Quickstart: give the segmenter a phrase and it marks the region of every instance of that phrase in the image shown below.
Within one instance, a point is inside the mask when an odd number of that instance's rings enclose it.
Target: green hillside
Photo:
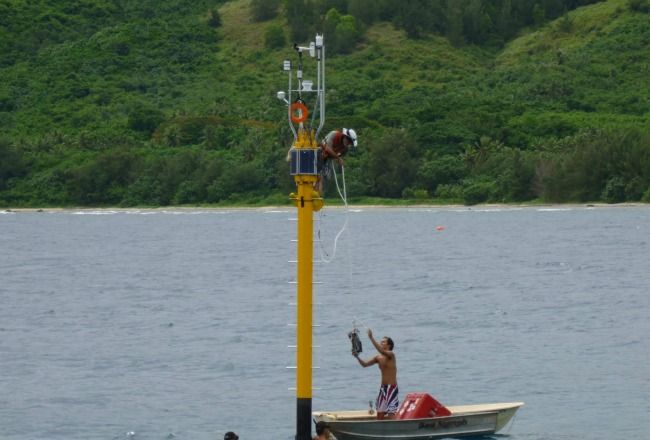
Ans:
[[[258,2],[247,0],[225,1],[184,0],[140,1],[69,0],[64,2],[0,0],[0,206],[147,206],[187,204],[285,203],[292,184],[284,158],[291,139],[284,108],[274,94],[287,86],[281,60],[293,56],[286,8],[295,2],[286,1],[270,19],[253,21],[251,10]],[[360,135],[360,147],[345,161],[348,192],[355,201],[370,197],[461,203],[542,201],[553,202],[650,201],[650,6],[646,0],[608,0],[580,7],[554,18],[517,28],[518,35],[508,40],[478,44],[444,34],[426,31],[412,39],[409,28],[377,18],[368,24],[343,13],[342,23],[357,23],[354,45],[341,46],[327,61],[327,128],[354,127]],[[485,8],[501,2],[485,0]]]

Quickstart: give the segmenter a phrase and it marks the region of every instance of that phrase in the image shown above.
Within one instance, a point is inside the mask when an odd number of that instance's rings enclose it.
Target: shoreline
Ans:
[[[629,203],[612,204],[602,203],[578,203],[556,204],[483,204],[473,205],[451,204],[406,204],[402,205],[388,204],[349,204],[346,208],[355,210],[364,209],[448,209],[481,210],[516,209],[528,209],[532,208],[543,209],[568,209],[591,208],[615,208],[650,207],[650,204],[639,202]],[[132,212],[136,211],[147,212],[164,212],[173,211],[177,212],[216,211],[266,211],[291,210],[295,207],[291,205],[269,205],[263,206],[202,207],[198,206],[191,207],[185,206],[147,207],[58,207],[36,208],[0,208],[0,213],[60,213],[76,211],[81,212]],[[338,204],[334,205],[325,205],[324,208],[335,209],[346,209],[343,205]]]

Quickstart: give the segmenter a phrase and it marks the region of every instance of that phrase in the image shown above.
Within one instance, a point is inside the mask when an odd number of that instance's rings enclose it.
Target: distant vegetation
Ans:
[[[472,43],[484,46],[501,46],[517,34],[520,29],[529,26],[539,26],[578,7],[599,2],[604,0],[340,0],[286,0],[285,16],[290,26],[292,37],[298,40],[308,38],[311,32],[325,30],[328,35],[334,35],[337,41],[342,30],[353,31],[359,36],[365,28],[379,21],[391,22],[396,28],[404,30],[409,38],[419,38],[432,33],[448,37],[454,45]],[[269,5],[265,17],[273,17],[272,10],[277,12],[279,1],[262,2],[253,0],[253,9],[257,10],[262,3]],[[351,17],[348,23],[340,28],[342,21],[347,17]],[[332,10],[338,16],[333,19]]]
[[[553,0],[211,0],[67,0],[63,2],[0,0],[0,206],[153,206],[173,204],[240,204],[285,203],[293,185],[284,159],[291,140],[285,109],[274,95],[287,84],[280,68],[282,59],[293,56],[291,43],[308,41],[315,32],[324,32],[328,51],[328,129],[353,126],[360,133],[360,146],[346,161],[347,190],[353,199],[381,198],[472,204],[486,202],[596,202],[650,201],[650,0],[567,1]]]

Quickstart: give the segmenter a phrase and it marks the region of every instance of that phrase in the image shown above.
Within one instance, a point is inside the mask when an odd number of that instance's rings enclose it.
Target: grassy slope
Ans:
[[[500,79],[504,94],[510,92],[515,99],[529,103],[521,116],[512,118],[513,125],[528,125],[532,127],[531,131],[541,134],[550,117],[586,126],[601,127],[610,125],[625,126],[648,126],[650,103],[647,98],[650,94],[650,52],[647,47],[650,36],[650,26],[647,15],[628,12],[626,0],[610,0],[606,2],[577,9],[568,14],[570,25],[569,30],[563,30],[566,18],[557,19],[538,30],[525,35],[511,42],[496,58],[494,77]]]

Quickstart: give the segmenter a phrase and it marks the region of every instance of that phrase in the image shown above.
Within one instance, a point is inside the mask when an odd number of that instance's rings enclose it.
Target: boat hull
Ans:
[[[325,420],[330,425],[330,430],[337,440],[387,440],[391,439],[408,440],[417,440],[447,438],[474,437],[493,434],[502,429],[511,419],[517,410],[524,403],[517,402],[513,403],[476,405],[448,407],[452,414],[451,416],[417,419],[394,420],[378,420],[366,411],[349,411],[317,412],[313,414],[316,421]]]

